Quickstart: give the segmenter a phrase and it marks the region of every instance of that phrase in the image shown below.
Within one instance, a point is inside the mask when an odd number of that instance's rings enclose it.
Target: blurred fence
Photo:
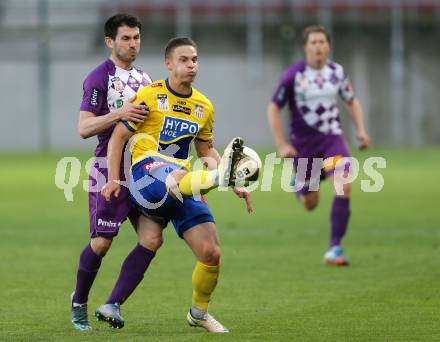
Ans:
[[[79,104],[82,96],[82,81],[88,72],[109,55],[103,45],[102,28],[105,18],[119,11],[129,12],[139,16],[144,24],[141,55],[136,62],[156,80],[167,76],[163,64],[163,48],[169,38],[178,35],[190,35],[199,43],[200,71],[196,86],[211,98],[216,108],[216,139],[222,145],[233,135],[242,135],[254,146],[272,146],[272,139],[266,120],[266,107],[283,68],[302,56],[300,37],[302,27],[314,23],[324,24],[333,34],[333,59],[343,65],[351,78],[356,93],[364,106],[368,128],[375,144],[415,145],[440,143],[440,71],[437,66],[440,55],[440,1],[400,1],[356,0],[324,1],[313,0],[289,1],[198,1],[182,0],[178,1],[22,0],[2,0],[0,4],[0,70],[3,80],[0,84],[2,111],[0,118],[0,149],[51,149],[92,147],[94,140],[84,141],[80,139],[76,130]],[[342,112],[348,138],[353,141],[353,132],[345,111]]]

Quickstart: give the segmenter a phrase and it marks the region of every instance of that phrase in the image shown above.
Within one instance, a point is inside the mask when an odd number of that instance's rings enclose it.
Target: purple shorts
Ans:
[[[89,209],[90,231],[90,236],[93,238],[98,236],[102,237],[111,238],[117,235],[120,227],[128,216],[132,222],[136,222],[139,214],[135,207],[132,204],[128,187],[122,186],[118,198],[112,197],[111,201],[107,202],[100,192],[107,180],[108,173],[106,167],[100,167],[95,161],[91,169],[89,179]],[[121,180],[126,180],[123,176],[123,172],[121,172]]]
[[[312,179],[315,183],[325,178],[329,175],[334,173],[336,164],[339,158],[347,157],[351,157],[346,141],[342,135],[326,135],[324,136],[311,137],[306,139],[295,139],[293,145],[298,153],[294,160],[294,166],[296,174],[292,182],[294,183],[303,182],[307,185],[312,183]],[[301,191],[305,192],[309,191],[306,185]],[[349,170],[348,165],[345,165],[345,170]]]

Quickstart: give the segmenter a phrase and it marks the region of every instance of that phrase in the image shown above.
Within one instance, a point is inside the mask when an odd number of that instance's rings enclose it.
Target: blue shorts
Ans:
[[[172,171],[183,169],[183,167],[177,164],[171,163],[158,157],[147,157],[132,166],[129,188],[132,200],[141,212],[146,216],[164,218],[164,228],[170,220],[173,224],[175,229],[180,238],[183,238],[184,232],[199,224],[207,222],[214,222],[214,219],[206,202],[200,196],[196,197],[184,197],[183,202],[172,197],[169,194],[166,188],[166,178]]]

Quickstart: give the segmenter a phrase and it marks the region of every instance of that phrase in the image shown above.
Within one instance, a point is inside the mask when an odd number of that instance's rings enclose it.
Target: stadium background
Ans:
[[[96,139],[81,140],[77,133],[78,108],[82,94],[82,81],[90,70],[108,56],[101,37],[104,20],[119,10],[139,15],[144,25],[141,53],[137,61],[155,80],[165,76],[162,51],[167,40],[175,35],[190,35],[199,43],[200,71],[196,86],[211,98],[217,111],[215,133],[219,150],[231,136],[240,135],[263,154],[274,150],[264,111],[283,68],[302,56],[301,29],[308,24],[321,23],[333,34],[334,60],[344,65],[365,111],[367,127],[374,147],[365,153],[356,152],[354,134],[346,112],[341,111],[346,134],[360,162],[372,155],[386,158],[385,187],[379,194],[361,193],[358,179],[354,185],[353,216],[345,247],[354,264],[347,270],[328,269],[319,263],[327,242],[330,187],[325,183],[321,206],[311,215],[305,213],[289,194],[280,189],[281,166],[275,169],[273,192],[253,192],[256,214],[248,217],[238,200],[231,200],[231,194],[213,193],[207,198],[217,219],[222,244],[224,269],[212,310],[231,328],[233,340],[385,341],[440,340],[439,321],[440,298],[438,293],[440,238],[438,206],[440,159],[440,72],[437,67],[440,54],[440,0],[368,0],[202,1],[0,0],[0,89],[2,109],[0,124],[0,340],[146,340],[205,340],[205,334],[187,329],[182,319],[188,306],[190,273],[193,265],[191,254],[168,227],[165,244],[142,285],[123,308],[128,327],[116,333],[94,323],[95,330],[91,336],[78,337],[69,324],[68,297],[73,286],[78,253],[87,240],[87,197],[80,185],[74,189],[74,202],[66,202],[62,191],[53,184],[56,164],[64,156],[79,157],[83,166],[91,154]],[[134,243],[134,236],[127,223],[105,261],[91,294],[90,311],[103,301],[113,284],[123,259]],[[369,178],[361,172],[360,179]]]
[[[231,135],[242,134],[253,145],[270,146],[272,142],[266,122],[265,111],[266,105],[284,67],[302,56],[301,30],[305,25],[318,22],[328,27],[334,36],[334,59],[344,65],[352,80],[354,88],[365,109],[368,128],[375,144],[414,145],[439,143],[440,118],[436,111],[440,106],[440,98],[436,95],[440,85],[440,72],[436,66],[440,53],[437,42],[440,34],[440,3],[436,1],[374,1],[370,0],[308,1],[124,1],[2,0],[0,4],[0,72],[3,78],[0,87],[5,113],[11,113],[0,117],[0,150],[45,148],[53,149],[93,147],[94,140],[80,141],[76,132],[78,105],[82,95],[81,81],[92,68],[108,55],[103,43],[102,28],[105,18],[119,10],[137,13],[144,25],[141,53],[137,61],[155,79],[164,78],[163,55],[164,44],[172,37],[178,35],[191,35],[199,43],[201,60],[199,77],[196,85],[212,99],[217,111],[216,135],[219,143],[224,144]],[[18,131],[10,127],[21,127]]]

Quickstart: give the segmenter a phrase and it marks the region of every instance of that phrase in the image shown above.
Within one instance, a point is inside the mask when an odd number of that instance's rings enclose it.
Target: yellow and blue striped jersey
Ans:
[[[134,138],[131,148],[133,164],[148,156],[158,156],[189,169],[191,164],[188,159],[190,152],[190,145],[194,138],[202,140],[211,140],[213,136],[214,108],[210,100],[193,87],[190,95],[184,95],[177,93],[169,86],[168,79],[154,82],[138,91],[135,104],[145,103],[149,109],[149,114],[143,123],[137,125],[130,121],[123,121],[126,127],[137,134]]]

